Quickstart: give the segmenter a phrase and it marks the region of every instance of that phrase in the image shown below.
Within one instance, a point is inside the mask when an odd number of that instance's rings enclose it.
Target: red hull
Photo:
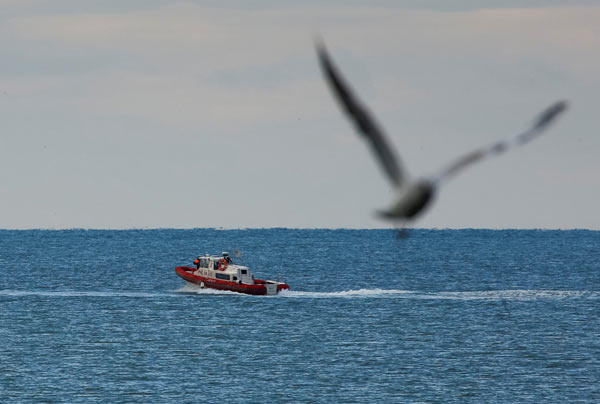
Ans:
[[[205,277],[193,274],[196,268],[183,266],[185,267],[176,267],[175,270],[176,274],[188,282],[198,285],[204,284],[204,287],[220,290],[225,290],[253,295],[267,295],[267,290],[264,280],[254,279],[254,285],[240,284],[229,281]],[[277,293],[285,289],[289,289],[289,285],[285,284],[277,284]]]

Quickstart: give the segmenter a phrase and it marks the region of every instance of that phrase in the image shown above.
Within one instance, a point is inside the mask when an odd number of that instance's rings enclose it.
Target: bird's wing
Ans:
[[[442,171],[436,180],[444,180],[455,175],[464,168],[486,157],[494,155],[500,154],[510,149],[527,143],[544,132],[544,131],[556,117],[566,110],[568,105],[566,101],[559,101],[550,106],[540,114],[529,129],[513,138],[497,142],[489,146],[475,150],[461,157]]]
[[[348,116],[354,123],[357,131],[366,137],[379,162],[394,186],[400,187],[404,179],[399,160],[394,153],[387,140],[383,132],[379,127],[375,120],[352,92],[350,87],[344,80],[331,60],[324,45],[318,41],[316,46],[321,68],[329,85],[343,109]]]

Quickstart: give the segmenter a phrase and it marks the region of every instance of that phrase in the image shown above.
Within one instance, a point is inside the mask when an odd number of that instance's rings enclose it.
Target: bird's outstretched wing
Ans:
[[[389,144],[383,132],[379,127],[375,120],[352,92],[350,87],[346,83],[331,60],[323,43],[317,42],[316,46],[321,68],[329,85],[342,107],[344,111],[354,123],[357,131],[366,137],[379,162],[394,186],[399,187],[403,184],[404,178],[399,161]]]
[[[542,112],[537,118],[529,129],[513,138],[497,142],[489,146],[475,150],[461,157],[442,171],[436,180],[444,180],[455,175],[464,168],[486,157],[494,155],[500,154],[510,149],[527,143],[542,133],[556,117],[566,110],[568,105],[566,101],[560,101],[553,104]]]

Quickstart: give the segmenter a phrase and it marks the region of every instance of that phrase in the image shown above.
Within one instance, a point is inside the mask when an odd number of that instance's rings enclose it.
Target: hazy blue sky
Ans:
[[[313,35],[320,32],[341,69],[386,129],[412,176],[431,174],[465,151],[514,134],[527,126],[539,111],[557,99],[569,99],[572,108],[544,137],[512,153],[479,164],[447,184],[430,211],[416,225],[420,227],[562,228],[600,228],[599,134],[600,2],[529,1],[526,9],[516,1],[415,1],[337,2],[297,1],[227,2],[0,0],[0,116],[3,124],[0,139],[0,228],[298,227],[388,227],[373,216],[374,209],[386,207],[395,198],[366,147],[339,110],[322,79],[313,49]]]

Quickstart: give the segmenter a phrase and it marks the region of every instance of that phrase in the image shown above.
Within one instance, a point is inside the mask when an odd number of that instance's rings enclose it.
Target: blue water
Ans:
[[[600,231],[558,231],[414,230],[405,240],[397,240],[392,230],[194,230],[100,231],[0,231],[0,402],[183,402],[354,403],[377,402],[600,402]],[[250,266],[258,277],[286,280],[293,290],[274,297],[256,297],[226,292],[218,293],[187,288],[174,272],[174,266],[189,265],[196,254],[242,251],[239,262]]]

